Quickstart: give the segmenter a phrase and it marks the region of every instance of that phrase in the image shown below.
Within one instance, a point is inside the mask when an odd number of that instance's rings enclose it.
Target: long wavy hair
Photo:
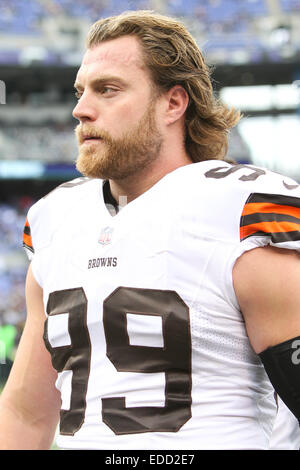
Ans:
[[[117,16],[101,19],[92,25],[88,33],[86,43],[87,48],[91,48],[104,41],[118,38],[127,35],[133,35],[139,40],[142,47],[143,59],[153,81],[155,87],[159,93],[167,91],[176,85],[181,85],[189,95],[189,103],[185,116],[185,149],[194,162],[212,159],[224,159],[228,149],[228,133],[239,121],[241,116],[239,111],[227,107],[215,97],[212,84],[210,68],[205,62],[202,54],[192,36],[181,22],[173,18],[148,11],[141,10],[126,12]]]

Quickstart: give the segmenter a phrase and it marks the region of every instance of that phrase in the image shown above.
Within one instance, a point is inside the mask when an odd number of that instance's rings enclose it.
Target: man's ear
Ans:
[[[166,97],[167,102],[166,115],[166,124],[168,125],[172,124],[181,118],[185,113],[189,103],[189,95],[183,87],[179,85],[176,85],[167,92]]]

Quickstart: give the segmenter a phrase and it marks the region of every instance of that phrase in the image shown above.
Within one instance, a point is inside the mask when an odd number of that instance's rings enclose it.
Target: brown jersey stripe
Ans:
[[[24,229],[23,233],[30,236],[31,234],[30,226],[29,225],[25,225],[24,228]]]
[[[295,241],[299,241],[300,239],[300,233],[297,229],[297,231],[285,232],[281,232],[269,233],[258,231],[253,234],[255,236],[267,237],[268,236],[270,237],[273,243],[288,242]],[[248,236],[251,237],[251,235]]]
[[[274,194],[260,193],[252,193],[249,197],[247,201],[247,203],[269,203],[283,205],[287,205],[300,208],[300,198],[298,197]]]
[[[280,222],[285,221],[300,224],[300,218],[289,215],[277,213],[271,212],[273,213],[256,213],[243,216],[241,223],[241,226],[245,226],[255,224],[261,222]]]
[[[33,253],[34,253],[34,248],[33,247],[28,245],[24,242],[23,243],[23,247],[27,249]]]
[[[286,232],[286,240],[289,239],[289,232],[293,232],[293,240],[300,239],[300,223],[295,223],[284,221],[273,221],[271,222],[260,222],[248,225],[242,226],[240,228],[240,237],[241,241],[251,236],[255,236],[263,234],[270,236]],[[295,232],[298,233],[299,238],[295,238]]]
[[[25,223],[24,227],[24,231],[28,232],[29,231],[30,233],[30,225],[27,217]]]

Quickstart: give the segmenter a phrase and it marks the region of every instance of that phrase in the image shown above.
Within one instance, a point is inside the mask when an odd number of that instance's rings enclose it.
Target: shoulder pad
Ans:
[[[237,207],[240,207],[239,221],[240,229],[240,241],[244,241],[250,237],[266,237],[267,242],[277,246],[298,249],[300,248],[300,185],[292,179],[281,174],[262,168],[251,165],[233,165],[222,163],[210,169],[205,174],[206,178],[227,181],[224,195],[231,195],[230,200],[238,200]]]
[[[78,178],[60,185],[34,204],[29,210],[25,224],[23,236],[23,245],[29,258],[37,251],[49,245],[56,230],[64,220],[65,216],[75,206],[78,201],[87,195],[94,181],[99,181],[89,178]]]

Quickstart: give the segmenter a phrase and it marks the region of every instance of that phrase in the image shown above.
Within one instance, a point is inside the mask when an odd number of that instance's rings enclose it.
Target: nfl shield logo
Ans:
[[[99,236],[98,242],[103,245],[106,245],[110,243],[111,241],[113,229],[110,227],[106,227],[101,230],[100,238]]]

